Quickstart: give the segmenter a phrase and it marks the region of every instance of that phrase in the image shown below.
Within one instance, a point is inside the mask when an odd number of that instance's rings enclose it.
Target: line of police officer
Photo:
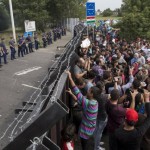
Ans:
[[[62,26],[63,27],[58,27],[53,29],[53,30],[46,33],[43,33],[42,36],[43,45],[44,49],[47,45],[49,45],[53,43],[53,41],[57,41],[57,39],[61,39],[61,37],[66,35],[66,28]]]
[[[43,47],[45,48],[46,46],[51,44],[58,39],[61,39],[61,36],[65,36],[66,34],[66,28],[62,27],[57,27],[59,28],[54,28],[53,30],[46,33],[43,33],[42,35]],[[18,57],[24,57],[24,55],[34,52],[33,49],[33,45],[32,38],[29,33],[28,36],[26,38],[23,36],[18,36],[18,42],[17,40],[18,48]],[[5,39],[3,38],[1,38],[0,47],[0,67],[2,66],[1,61],[2,57],[4,60],[4,64],[6,64],[8,63],[7,60],[8,51],[5,44]],[[10,49],[10,53],[11,59],[12,60],[16,59],[15,55],[16,55],[15,41],[14,41],[13,37],[10,37],[9,45]],[[39,42],[37,33],[35,33],[34,38],[34,46],[35,50],[38,50],[39,46]]]
[[[33,49],[33,44],[31,36],[28,33],[28,37],[25,38],[24,36],[18,36],[18,42],[17,40],[18,48],[18,57],[22,56],[23,58],[25,54],[26,56],[26,54],[34,52]],[[2,67],[2,63],[1,61],[3,57],[4,60],[4,64],[7,64],[8,63],[7,60],[8,51],[6,47],[5,40],[4,38],[1,38],[0,47],[0,67]],[[10,37],[9,45],[10,49],[10,53],[11,59],[12,60],[16,59],[15,55],[16,55],[15,41],[14,41],[13,37]],[[36,33],[34,37],[35,41],[39,40],[37,39],[37,35]],[[38,45],[37,43],[35,48],[36,50],[38,49]],[[27,46],[28,44],[28,48]]]

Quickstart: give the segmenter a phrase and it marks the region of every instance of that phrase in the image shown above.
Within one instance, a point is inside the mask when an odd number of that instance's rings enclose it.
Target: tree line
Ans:
[[[13,7],[15,23],[16,27],[19,27],[24,28],[24,21],[27,20],[31,20],[36,21],[36,26],[38,30],[44,31],[45,27],[51,23],[55,23],[56,24],[60,23],[63,19],[68,18],[78,18],[82,19],[85,18],[86,13],[85,10],[85,2],[86,4],[87,0],[32,0],[28,1],[24,0],[13,0],[12,3],[13,3]],[[10,24],[9,7],[9,0],[0,0],[0,31],[4,30],[8,28]]]
[[[123,0],[123,3],[121,7],[122,17],[121,21],[118,23],[116,27],[120,28],[121,33],[121,37],[125,38],[129,40],[132,40],[138,37],[144,38],[146,39],[150,39],[150,1],[148,0]]]

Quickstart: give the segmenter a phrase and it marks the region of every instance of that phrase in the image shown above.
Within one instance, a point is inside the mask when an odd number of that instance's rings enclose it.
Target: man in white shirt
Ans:
[[[121,53],[119,53],[121,52],[117,53],[118,62],[119,64],[126,63],[126,62]]]
[[[142,67],[145,63],[145,57],[142,55],[143,51],[141,50],[139,54],[138,62],[139,62],[140,67]]]

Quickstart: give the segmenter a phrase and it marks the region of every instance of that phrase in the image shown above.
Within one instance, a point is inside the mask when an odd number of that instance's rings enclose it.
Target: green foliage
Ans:
[[[24,0],[12,0],[14,13],[15,23],[16,26],[19,27],[24,28],[24,21],[27,20],[36,21],[36,26],[38,30],[44,31],[44,30],[50,22],[51,23],[59,23],[65,18],[78,18],[82,19],[85,18],[86,14],[85,7],[85,2],[86,4],[87,0],[32,0],[28,1]],[[0,0],[0,4],[1,3],[4,5],[8,12],[9,12],[9,5],[8,0]]]
[[[0,31],[1,31],[5,30],[9,28],[9,25],[10,21],[9,23],[9,17],[8,13],[2,4],[0,4]]]
[[[46,8],[49,13],[50,16],[51,14],[51,20],[56,22],[60,22],[62,20],[60,19],[67,18],[78,18],[82,19],[85,18],[85,2],[88,0],[62,0],[64,1],[60,0],[47,0],[47,6]]]
[[[44,30],[46,26],[49,21],[49,17],[48,13],[45,9],[46,5],[46,0],[36,0],[28,1],[28,2],[25,0],[19,1],[21,0],[13,0],[12,3],[13,3],[14,17],[15,21],[15,25],[18,27],[24,28],[24,21],[27,20],[36,21],[36,28],[39,30],[45,31]],[[9,7],[8,0],[3,0],[3,3],[8,10],[9,12]]]
[[[130,40],[131,39],[135,39],[137,37],[147,38],[150,39],[150,33],[149,28],[150,30],[150,20],[149,22],[150,16],[150,5],[149,0],[123,0],[123,4],[121,9],[122,11],[123,16],[122,21],[116,26],[119,27],[121,29],[121,33],[122,37],[126,38]]]
[[[104,10],[102,14],[103,14],[103,18],[104,17],[112,16],[113,15],[113,11],[109,8],[105,10]]]

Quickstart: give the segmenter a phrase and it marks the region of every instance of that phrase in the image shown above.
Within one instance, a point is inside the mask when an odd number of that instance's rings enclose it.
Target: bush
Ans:
[[[10,22],[9,19],[10,21],[8,13],[4,8],[0,6],[0,31],[1,31],[5,30],[9,28],[9,24]]]

